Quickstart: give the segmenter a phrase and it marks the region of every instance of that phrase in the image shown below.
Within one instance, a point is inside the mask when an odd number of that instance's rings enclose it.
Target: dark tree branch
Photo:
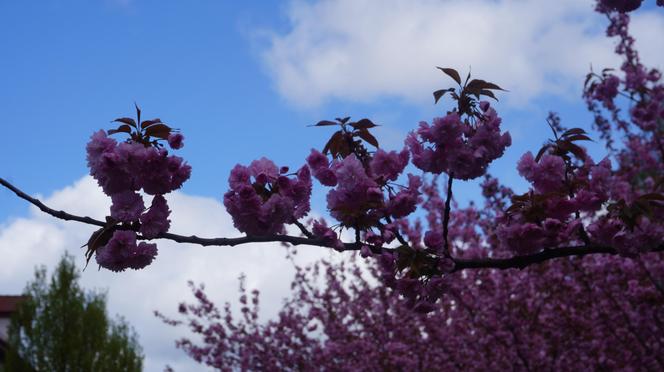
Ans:
[[[572,246],[547,249],[534,254],[504,258],[468,259],[454,259],[455,265],[453,272],[469,269],[478,269],[487,268],[492,269],[511,269],[513,268],[522,269],[528,266],[553,259],[575,256],[580,257],[593,254],[600,254],[617,255],[620,253],[613,248],[608,246],[592,245],[581,245],[579,246]],[[660,252],[664,251],[664,244],[662,244],[648,252]]]
[[[583,246],[572,246],[549,249],[533,254],[508,258],[462,259],[454,259],[455,264],[453,272],[471,269],[508,269],[515,268],[522,269],[531,265],[558,258],[574,256],[583,256],[593,254],[604,254],[615,255],[619,254],[614,248],[607,246],[585,245]],[[249,236],[234,238],[204,238],[193,235],[187,236],[170,233],[164,233],[155,238],[171,240],[180,243],[189,243],[204,246],[233,246],[251,243],[274,242],[282,242],[297,245],[309,245],[330,248],[334,248],[331,244],[319,238],[313,237],[301,237],[285,235]],[[19,197],[38,207],[41,211],[59,219],[78,222],[101,227],[107,226],[105,222],[88,217],[77,216],[61,210],[59,211],[48,207],[39,200],[28,195],[1,177],[0,184],[13,192]],[[344,243],[344,250],[353,251],[361,250],[363,243]],[[374,252],[392,252],[394,249],[383,247],[371,247]],[[650,252],[664,252],[664,244],[661,244]],[[139,236],[139,239],[147,239]]]
[[[41,211],[59,219],[76,221],[97,226],[104,227],[107,223],[88,217],[83,217],[70,214],[64,211],[57,211],[44,205],[41,201],[28,195],[2,178],[0,178],[0,184],[15,193],[18,197],[23,199],[38,207]]]
[[[447,195],[445,205],[444,215],[443,222],[443,228],[444,248],[443,252],[446,257],[451,257],[449,246],[448,237],[450,214],[451,210],[452,190],[453,178],[453,174],[449,174],[448,177],[447,191]]]
[[[296,220],[292,223],[295,225],[299,228],[303,235],[304,235],[308,238],[314,238],[314,235],[307,229],[305,225],[300,222]]]

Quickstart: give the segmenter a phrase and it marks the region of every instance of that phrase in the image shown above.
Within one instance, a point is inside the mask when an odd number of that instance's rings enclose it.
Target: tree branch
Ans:
[[[448,175],[447,194],[445,204],[443,224],[443,228],[444,248],[443,252],[446,257],[451,257],[449,246],[448,237],[448,228],[450,217],[451,206],[452,194],[453,174],[452,173]]]
[[[528,255],[518,256],[507,258],[466,259],[454,259],[455,265],[453,272],[469,269],[480,269],[484,268],[503,269],[509,269],[513,268],[522,269],[531,265],[554,259],[575,256],[580,257],[593,254],[600,254],[617,255],[620,253],[613,248],[608,246],[592,245],[582,245],[580,246],[572,246],[547,249],[540,252]],[[662,244],[648,252],[660,252],[664,251],[664,244]]]
[[[619,254],[614,248],[607,246],[586,245],[582,246],[573,246],[548,249],[534,254],[504,258],[464,259],[454,259],[455,265],[452,272],[456,272],[469,269],[508,269],[515,268],[522,269],[531,265],[558,258],[574,256],[583,256],[593,254],[604,254],[615,255]],[[248,236],[233,238],[204,238],[193,235],[187,236],[170,233],[164,233],[153,239],[166,239],[181,243],[189,243],[204,246],[233,246],[250,243],[275,242],[282,242],[297,245],[309,245],[330,248],[334,248],[331,244],[317,237],[301,237],[286,235]],[[1,177],[0,184],[13,192],[19,197],[38,207],[41,211],[59,219],[78,222],[101,227],[107,226],[105,222],[88,217],[84,217],[53,209],[47,206],[39,200],[28,195]],[[344,250],[353,251],[360,250],[363,244],[355,243],[344,243]],[[377,249],[381,252],[393,252],[393,249],[382,247],[372,247]],[[664,243],[650,251],[655,252],[664,251]],[[140,236],[139,239],[149,240]]]

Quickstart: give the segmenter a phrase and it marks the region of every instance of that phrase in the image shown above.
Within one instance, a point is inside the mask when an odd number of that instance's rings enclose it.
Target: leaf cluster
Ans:
[[[632,231],[634,230],[641,218],[645,217],[651,219],[656,215],[656,211],[664,207],[664,194],[658,193],[649,193],[640,196],[631,203],[627,203],[624,199],[618,201],[610,204],[607,208],[609,213],[620,220]]]
[[[549,123],[555,137],[541,147],[534,159],[538,162],[547,151],[551,154],[563,158],[566,164],[572,160],[570,154],[575,156],[578,160],[585,161],[585,151],[578,145],[573,142],[580,141],[592,141],[592,139],[588,136],[586,131],[580,128],[574,128],[567,130],[561,135],[559,136],[554,126]]]
[[[111,135],[119,133],[125,133],[129,134],[132,141],[144,144],[146,147],[151,145],[157,147],[162,146],[158,141],[163,140],[167,140],[171,133],[177,131],[161,121],[159,118],[141,121],[141,110],[136,104],[136,119],[125,117],[115,119],[111,122],[115,122],[122,123],[115,129],[107,130],[108,135]]]
[[[477,107],[481,96],[485,96],[498,100],[493,91],[496,90],[507,91],[496,84],[480,79],[471,79],[471,73],[469,72],[463,84],[459,73],[453,68],[436,67],[441,71],[454,80],[458,84],[458,88],[451,88],[441,89],[433,92],[434,99],[436,104],[447,92],[457,103],[457,110],[460,115],[467,115],[470,117],[482,117],[481,113]]]
[[[355,122],[350,122],[350,117],[343,118],[335,118],[335,121],[324,120],[312,125],[317,127],[326,126],[340,126],[339,130],[334,132],[324,147],[322,153],[326,155],[331,154],[333,158],[342,159],[351,154],[355,154],[361,159],[366,159],[368,156],[368,152],[363,142],[368,143],[377,148],[380,146],[377,140],[368,130],[378,126],[369,119],[365,118]]]

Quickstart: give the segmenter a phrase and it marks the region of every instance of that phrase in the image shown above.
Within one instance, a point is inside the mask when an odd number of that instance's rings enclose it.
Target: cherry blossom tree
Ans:
[[[169,325],[189,327],[195,337],[179,339],[176,345],[197,361],[220,370],[531,370],[575,370],[581,366],[595,370],[661,370],[664,366],[664,258],[662,254],[662,214],[664,94],[660,71],[643,67],[628,31],[629,17],[625,12],[637,9],[640,2],[599,2],[597,10],[609,18],[607,35],[619,39],[615,52],[624,59],[620,71],[589,72],[582,96],[595,118],[594,126],[606,144],[609,156],[595,163],[577,142],[591,140],[587,132],[579,128],[565,129],[555,113],[546,118],[554,137],[535,153],[525,153],[516,168],[532,185],[528,192],[519,196],[486,173],[486,166],[510,145],[509,134],[499,132],[500,121],[491,105],[463,96],[470,83],[462,84],[458,73],[451,69],[440,69],[460,84],[461,90],[445,89],[434,93],[436,102],[449,92],[459,106],[431,124],[423,123],[406,138],[406,150],[388,153],[378,149],[372,156],[353,149],[359,142],[335,143],[334,136],[322,153],[313,149],[307,161],[313,175],[323,185],[335,187],[328,195],[328,206],[341,225],[359,230],[360,256],[377,258],[366,261],[356,255],[341,261],[323,260],[305,267],[297,266],[292,293],[274,320],[259,321],[259,291],[249,293],[240,279],[240,313],[234,313],[229,302],[221,309],[208,298],[203,287],[190,283],[196,302],[179,304],[180,320],[156,314]],[[459,208],[451,196],[453,180],[474,178],[482,176],[483,204]],[[408,177],[408,185],[389,190],[409,160],[434,178]],[[323,237],[338,250],[349,249],[323,221],[313,221],[314,235]],[[340,136],[357,136],[371,144],[371,137],[359,135],[370,122],[349,123],[354,131],[346,129],[347,119],[339,119]],[[425,221],[403,219],[418,206],[425,210]],[[500,88],[489,83],[474,93]],[[394,240],[396,249],[383,249]]]
[[[370,130],[376,126],[371,120],[346,117],[320,121],[313,126],[336,129],[322,149],[314,149],[295,172],[264,157],[232,169],[223,202],[237,229],[246,235],[238,238],[206,238],[170,233],[170,211],[164,195],[181,187],[191,175],[191,167],[181,158],[168,152],[183,147],[184,135],[158,119],[143,120],[137,106],[137,118],[117,118],[118,128],[94,133],[86,147],[90,173],[113,202],[105,222],[52,209],[1,178],[0,183],[53,217],[99,226],[88,242],[86,258],[111,271],[146,268],[158,254],[155,238],[220,247],[267,241],[326,247],[342,252],[358,251],[368,262],[371,274],[381,284],[376,287],[360,277],[357,268],[323,263],[319,270],[353,274],[350,285],[330,274],[323,290],[306,284],[311,277],[304,273],[296,279],[296,295],[276,322],[261,326],[255,322],[255,309],[246,308],[245,319],[236,324],[227,311],[226,318],[195,288],[200,304],[180,307],[183,313],[192,315],[191,328],[205,336],[203,347],[186,340],[181,344],[197,359],[214,366],[304,366],[327,354],[332,364],[358,357],[358,368],[369,362],[368,355],[390,354],[389,368],[421,367],[445,363],[458,367],[519,363],[523,369],[568,366],[590,360],[599,368],[628,366],[636,362],[653,369],[661,369],[662,274],[661,257],[664,246],[664,143],[664,89],[660,71],[643,66],[628,30],[629,12],[638,8],[642,1],[599,0],[596,10],[608,18],[607,35],[619,40],[615,51],[623,60],[619,71],[589,72],[582,96],[595,118],[593,125],[607,145],[607,157],[593,160],[582,145],[592,135],[582,128],[566,128],[554,113],[547,119],[553,137],[542,146],[522,155],[516,170],[531,184],[528,192],[518,195],[487,173],[489,165],[511,145],[510,134],[501,130],[501,118],[490,100],[502,87],[449,68],[438,68],[457,85],[433,92],[435,103],[451,101],[455,107],[429,122],[421,122],[406,138],[402,151],[384,151]],[[453,197],[454,181],[482,178],[483,205],[457,206]],[[313,179],[327,190],[327,205],[331,220],[309,218]],[[404,356],[433,343],[442,350],[411,360]],[[287,235],[286,225],[296,226],[300,235]],[[209,329],[197,322],[197,317],[214,321]],[[355,237],[349,241],[340,240],[343,229]],[[372,330],[370,323],[394,325],[390,327]],[[296,347],[312,351],[295,356]],[[153,197],[147,209],[143,195]],[[426,328],[435,317],[438,327]],[[423,219],[415,217],[418,210],[427,216]],[[395,338],[402,331],[413,335]],[[377,333],[370,342],[367,331]]]

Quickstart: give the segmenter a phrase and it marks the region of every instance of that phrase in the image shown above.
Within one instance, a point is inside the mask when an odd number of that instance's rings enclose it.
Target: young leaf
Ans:
[[[499,100],[495,97],[495,96],[493,92],[489,90],[484,89],[480,91],[480,95],[484,95],[492,98],[497,101]]]
[[[155,118],[157,119],[147,120],[142,122],[141,125],[141,129],[144,129],[152,125],[162,123],[160,119],[159,118]]]
[[[131,133],[131,128],[130,126],[126,124],[122,124],[116,129],[112,129],[107,131],[108,135],[111,135],[117,133],[123,132],[127,133]]]
[[[582,148],[574,144],[570,143],[569,144],[569,151],[573,153],[578,159],[582,159],[584,158],[585,152]]]
[[[535,158],[535,161],[538,162],[544,154],[552,145],[550,144],[546,144],[539,150]]]
[[[156,124],[149,127],[145,130],[146,135],[163,139],[167,139],[171,132],[171,128],[168,126],[162,123],[158,124]]]
[[[141,111],[139,107],[138,107],[136,103],[135,102],[135,106],[137,114],[137,120],[140,124],[141,120]],[[135,124],[134,126],[136,126]]]
[[[444,95],[444,94],[450,91],[452,91],[448,89],[443,89],[433,92],[434,99],[436,104]]]
[[[119,118],[112,121],[114,122],[118,122],[126,124],[131,126],[135,128],[137,128],[136,122],[131,118],[122,117],[124,118]]]
[[[365,129],[360,129],[362,130],[357,131],[357,135],[364,140],[372,145],[377,148],[379,147],[379,144],[377,140],[373,135],[369,133],[369,131]]]
[[[112,221],[108,221],[107,226],[101,228],[93,233],[86,244],[82,246],[87,248],[85,255],[86,259],[86,265],[92,257],[98,248],[106,245],[111,238],[117,227]]]
[[[459,74],[456,70],[451,68],[448,68],[436,67],[440,70],[449,76],[453,79],[460,85],[461,85],[461,79]]]
[[[314,125],[312,126],[327,126],[338,125],[340,124],[331,121],[325,120],[321,120],[323,121],[320,121]]]
[[[591,141],[593,140],[589,137],[583,134],[577,134],[579,135],[574,135],[564,138],[568,141],[580,141],[582,140]]]
[[[331,150],[333,148],[336,150],[337,147],[336,142],[343,139],[343,135],[342,131],[338,131],[333,134],[324,147],[323,151],[321,152],[324,154],[328,154]]]
[[[564,132],[561,137],[565,137],[571,135],[586,134],[588,133],[584,130],[580,128],[573,128]]]
[[[372,128],[378,126],[371,121],[371,120],[365,118],[358,121],[359,122],[350,123],[350,124],[353,128],[358,130],[361,129],[367,129]]]
[[[488,89],[497,90],[506,91],[506,90],[493,83],[484,81],[484,89]]]

